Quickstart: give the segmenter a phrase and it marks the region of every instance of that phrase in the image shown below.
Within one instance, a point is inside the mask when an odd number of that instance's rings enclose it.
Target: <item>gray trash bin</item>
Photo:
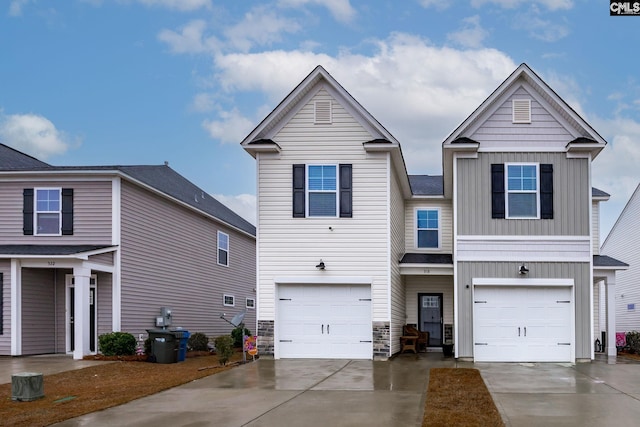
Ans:
[[[179,342],[174,332],[161,329],[153,329],[151,330],[147,330],[151,344],[151,353],[156,362],[162,364],[177,363],[178,347]]]

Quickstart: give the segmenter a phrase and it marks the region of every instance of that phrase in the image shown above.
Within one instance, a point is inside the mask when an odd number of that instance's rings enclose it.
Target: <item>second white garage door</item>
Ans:
[[[482,361],[501,362],[573,362],[573,304],[571,287],[543,287],[477,286],[474,295],[474,360],[478,362]]]
[[[278,285],[276,327],[278,331],[276,338],[276,356],[282,358],[333,358],[372,359],[371,286],[359,285]]]

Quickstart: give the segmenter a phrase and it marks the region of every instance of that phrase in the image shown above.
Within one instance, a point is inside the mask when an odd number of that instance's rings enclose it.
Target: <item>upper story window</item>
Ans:
[[[229,266],[229,235],[218,230],[217,236],[218,246],[218,264],[220,265]]]
[[[293,217],[297,218],[312,217],[352,217],[352,164],[333,165],[303,164],[293,164],[293,197],[292,201]]]
[[[416,244],[417,248],[422,248],[435,249],[439,248],[439,239],[440,230],[439,223],[439,209],[416,209]]]
[[[35,234],[40,235],[59,235],[61,231],[61,188],[35,188]]]
[[[538,209],[539,203],[538,168],[538,164],[506,164],[506,181],[507,195],[506,199],[507,207],[507,218],[539,218],[539,213]]]

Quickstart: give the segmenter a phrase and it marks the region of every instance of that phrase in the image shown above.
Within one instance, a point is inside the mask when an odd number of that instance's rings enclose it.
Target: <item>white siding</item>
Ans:
[[[404,212],[406,225],[405,230],[406,252],[426,252],[443,253],[452,254],[452,231],[453,213],[451,200],[412,200],[406,202]],[[421,249],[417,249],[416,236],[416,225],[415,210],[418,208],[436,208],[440,210],[440,249],[435,250]]]
[[[362,144],[373,138],[343,107],[324,90],[319,90],[287,123],[272,139],[281,147],[280,155],[258,155],[258,195],[259,215],[258,224],[259,258],[259,300],[260,320],[275,320],[275,278],[285,276],[305,277],[319,279],[334,276],[372,277],[372,291],[373,321],[389,321],[388,287],[389,243],[388,197],[387,154],[366,154]],[[292,164],[330,164],[349,163],[353,165],[353,218],[292,218]],[[333,124],[314,125],[314,102],[318,100],[332,100]],[[314,267],[322,258],[327,268],[320,272]]]
[[[404,229],[405,231],[404,210],[404,201],[400,186],[398,182],[397,175],[394,170],[391,174],[391,189],[390,194],[391,202],[390,206],[391,222],[391,256],[390,260],[391,274],[391,307],[390,344],[391,346],[390,353],[394,354],[400,351],[400,345],[398,337],[402,336],[402,327],[405,323],[406,312],[405,297],[406,299],[405,289],[399,267],[399,261],[404,254],[405,242]]]
[[[628,270],[616,272],[616,288],[615,292],[616,310],[616,326],[617,332],[626,332],[640,329],[640,229],[638,225],[640,217],[640,185],[635,191],[603,244],[601,253],[629,264]],[[630,304],[635,304],[635,308],[631,309]]]
[[[599,207],[600,203],[593,200],[592,205],[592,239],[593,255],[600,255],[600,211]]]

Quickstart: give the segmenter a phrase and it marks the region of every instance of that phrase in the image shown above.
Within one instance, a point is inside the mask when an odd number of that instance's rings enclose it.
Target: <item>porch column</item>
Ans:
[[[91,269],[83,267],[76,267],[73,271],[75,292],[74,301],[74,344],[73,359],[82,359],[84,355],[90,354],[90,334],[89,327],[90,305],[90,283]]]
[[[13,258],[11,261],[11,304],[10,308],[11,330],[11,356],[17,356],[22,355],[22,273],[21,260]]]
[[[607,357],[617,357],[616,340],[616,319],[615,286],[615,272],[607,275],[605,282],[606,286],[607,326]]]

